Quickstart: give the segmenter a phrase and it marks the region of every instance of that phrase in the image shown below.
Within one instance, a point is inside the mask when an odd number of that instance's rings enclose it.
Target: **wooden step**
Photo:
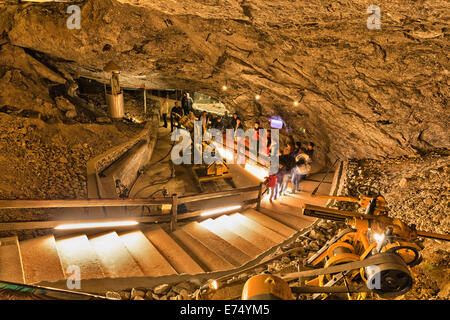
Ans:
[[[296,198],[292,196],[284,196],[281,201],[275,201],[272,203],[266,202],[262,204],[261,208],[271,210],[269,211],[282,214],[285,216],[291,216],[312,222],[315,221],[315,218],[302,215],[302,212],[304,205],[303,201]],[[258,210],[263,213],[264,213],[264,210]],[[325,202],[322,203],[325,204]]]
[[[196,274],[205,272],[205,270],[186,253],[165,231],[158,226],[154,226],[146,230],[144,234],[150,241],[154,246],[165,258],[176,271],[180,274]]]
[[[175,269],[170,264],[153,245],[143,233],[139,230],[135,231],[120,233],[119,235],[122,241],[135,260],[136,260],[142,270],[146,276],[159,276],[173,274],[177,273]]]
[[[0,280],[18,283],[23,283],[25,282],[22,264],[20,251],[19,244],[17,236],[12,236],[14,237],[0,238]]]
[[[323,198],[313,197],[310,193],[302,192],[297,192],[296,194],[292,194],[288,193],[281,198],[281,202],[290,206],[296,209],[290,209],[292,213],[297,215],[301,213],[302,209],[304,208],[304,204],[308,204],[320,206],[325,206],[328,200]]]
[[[307,193],[311,194],[319,184],[319,182],[307,180],[302,180],[299,185],[299,189],[303,192],[301,193]],[[331,189],[331,184],[329,183],[322,183],[319,187],[317,194],[329,194],[329,193]],[[331,178],[333,177],[331,174]],[[315,177],[311,178],[314,179],[314,178]]]
[[[89,238],[90,244],[97,254],[104,270],[105,276],[110,277],[128,277],[143,276],[144,274],[135,260],[125,246],[116,232],[107,232]]]
[[[201,225],[197,222],[192,222],[182,227],[182,231],[183,230],[202,243],[206,247],[229,262],[235,266],[239,266],[249,261],[252,258],[246,254],[206,228]]]
[[[239,213],[234,214],[230,215],[231,218],[238,219],[243,222],[246,226],[255,231],[263,235],[271,240],[276,243],[280,243],[287,239],[283,236],[278,233],[277,233],[270,229],[263,226]]]
[[[259,211],[268,216],[292,228],[296,230],[301,230],[309,226],[312,222],[311,220],[307,219],[305,219],[301,216],[296,217],[285,213],[276,212],[272,210],[261,207]]]
[[[285,237],[290,237],[297,231],[289,227],[284,224],[277,221],[253,209],[250,209],[246,211],[242,213],[242,214],[248,218],[253,220],[261,225],[274,231]]]
[[[25,279],[25,283],[30,284],[37,283],[43,281],[51,281],[49,282],[65,279],[65,276],[58,253],[53,235],[50,235],[19,242]]]
[[[104,273],[99,259],[96,253],[91,246],[86,234],[81,235],[71,236],[56,239],[56,244],[63,269],[67,278],[72,275],[73,269],[71,272],[68,266],[76,266],[80,268],[80,273],[81,279],[104,278]]]
[[[247,240],[241,237],[235,233],[227,229],[224,224],[212,219],[208,219],[199,223],[203,226],[216,234],[220,237],[251,257],[254,258],[264,251],[263,250],[254,245]]]
[[[179,229],[172,233],[173,237],[182,245],[187,253],[196,257],[198,261],[202,264],[203,269],[207,271],[212,271],[225,270],[230,269],[234,267],[231,263],[227,261],[203,245],[203,244],[183,230]]]
[[[226,229],[233,232],[237,234],[241,237],[245,239],[263,251],[265,251],[277,244],[273,241],[261,234],[248,227],[243,222],[238,219],[232,218],[229,216],[224,215],[216,219],[216,221],[225,226]]]

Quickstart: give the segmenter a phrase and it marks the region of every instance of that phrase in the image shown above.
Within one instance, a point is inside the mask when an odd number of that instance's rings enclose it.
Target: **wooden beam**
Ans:
[[[69,200],[0,200],[0,209],[20,209],[43,208],[71,208],[94,207],[116,207],[139,206],[170,204],[172,203],[172,198],[166,198],[133,199],[97,199]]]

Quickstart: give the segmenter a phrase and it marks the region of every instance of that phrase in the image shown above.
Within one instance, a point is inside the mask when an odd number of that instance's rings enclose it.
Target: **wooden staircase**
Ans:
[[[310,199],[308,181],[303,181],[302,185],[307,190],[299,195],[285,195],[282,200],[271,203],[265,198],[259,210],[251,209],[197,222],[192,222],[182,225],[172,233],[155,224],[129,231],[117,232],[113,230],[95,234],[80,233],[67,236],[59,236],[49,235],[19,242],[17,237],[0,238],[0,280],[20,283],[35,284],[45,281],[52,282],[67,279],[72,273],[71,266],[77,266],[80,271],[81,280],[88,279],[138,277],[153,277],[177,274],[196,274],[213,271],[234,269],[252,260],[269,249],[281,243],[297,232],[308,226],[315,220],[301,215],[301,206]],[[326,200],[314,198],[312,203],[325,205]],[[326,183],[320,193],[328,193],[331,185]]]
[[[287,219],[276,219],[283,215],[272,212],[273,216],[251,209],[241,212],[205,220],[201,222],[191,222],[172,232],[166,231],[157,225],[137,230],[118,233],[113,231],[92,235],[81,234],[59,237],[49,235],[19,242],[16,237],[0,239],[0,280],[30,284],[46,281],[55,281],[67,279],[71,275],[70,266],[76,266],[80,268],[81,279],[106,278],[117,278],[143,276],[153,277],[174,274],[196,274],[211,271],[226,270],[241,266],[265,251],[285,240],[296,232],[295,226],[307,226],[311,222],[302,217],[291,216]],[[288,220],[289,224],[285,224],[282,220]]]

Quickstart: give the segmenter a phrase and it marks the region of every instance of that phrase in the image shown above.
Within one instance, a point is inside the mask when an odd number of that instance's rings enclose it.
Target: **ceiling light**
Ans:
[[[229,88],[225,85],[222,86],[222,91],[225,91]]]
[[[256,96],[255,94],[255,99],[258,100],[262,97],[258,94]]]

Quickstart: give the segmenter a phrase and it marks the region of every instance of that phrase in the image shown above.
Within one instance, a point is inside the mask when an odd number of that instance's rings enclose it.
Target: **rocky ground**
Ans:
[[[133,137],[143,128],[143,124],[134,122],[129,119],[114,122],[106,116],[103,93],[99,90],[90,96],[81,94],[89,84],[63,78],[20,49],[3,45],[0,49],[1,60],[0,65],[0,199],[81,199],[87,197],[86,166],[88,161],[113,147],[121,144]],[[57,212],[53,210],[0,210],[0,221],[27,220],[46,218]],[[134,95],[127,95],[127,105],[133,104]]]
[[[448,233],[448,201],[449,167],[450,159],[448,154],[444,153],[439,154],[434,153],[420,157],[395,159],[380,161],[367,160],[361,161],[350,161],[344,186],[343,194],[356,195],[357,186],[362,184],[375,186],[380,189],[388,202],[391,216],[399,217],[409,224],[415,223],[418,229],[433,232]],[[450,274],[449,270],[450,250],[448,243],[427,239],[420,239],[420,243],[424,246],[423,255],[423,261],[411,269],[415,282],[412,289],[405,295],[395,298],[399,300],[428,300],[443,299],[448,300],[450,296]],[[279,254],[291,249],[298,248],[297,252],[280,258],[255,269],[235,276],[226,281],[228,285],[238,284],[243,285],[247,279],[254,275],[262,273],[295,272],[301,269],[305,260],[318,250],[345,225],[331,221],[322,220],[313,226],[311,230],[278,249],[272,256]],[[200,286],[197,282],[182,282],[175,284],[165,284],[159,285],[154,288],[136,288],[119,292],[107,292],[108,296],[114,298],[142,300],[177,300],[196,299]],[[295,298],[300,300],[311,299],[311,295],[301,294],[294,294]],[[344,203],[336,206],[341,209],[356,210],[353,206]],[[368,299],[380,299],[375,296]],[[426,199],[432,199],[432,203]]]

